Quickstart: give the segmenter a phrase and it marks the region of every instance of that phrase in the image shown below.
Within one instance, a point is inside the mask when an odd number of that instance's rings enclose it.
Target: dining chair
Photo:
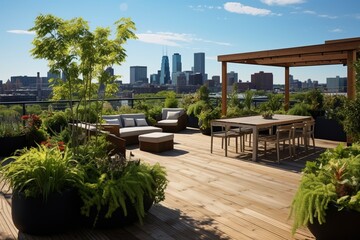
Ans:
[[[293,144],[294,148],[294,155],[295,153],[296,139],[297,141],[297,145],[299,149],[301,144],[302,145],[306,146],[306,123],[304,122],[300,122],[302,123],[295,123],[293,124],[294,132]]]
[[[267,143],[271,143],[275,145],[276,150],[277,154],[277,162],[280,163],[280,144],[283,144],[283,149],[285,149],[285,145],[287,141],[288,142],[289,154],[290,157],[292,157],[294,137],[294,129],[292,124],[290,125],[283,125],[277,126],[276,131],[276,133],[272,135],[260,135],[258,138],[258,142],[264,142],[264,153],[266,156],[267,148]]]
[[[212,125],[211,128],[211,154],[213,151],[213,137],[222,138],[222,142],[221,146],[223,150],[224,146],[224,144],[228,144],[230,139],[235,137],[236,153],[238,153],[238,139],[241,135],[238,133],[234,131],[230,130],[226,130],[223,126],[221,131],[214,131],[213,127],[215,127],[215,125]],[[225,143],[225,139],[228,139],[228,142]],[[224,154],[227,155],[227,153]]]
[[[309,147],[310,138],[312,141],[314,150],[316,148],[315,143],[314,131],[315,127],[315,121],[313,118],[312,120],[306,121],[305,124],[305,146],[306,152],[308,149],[308,145]]]

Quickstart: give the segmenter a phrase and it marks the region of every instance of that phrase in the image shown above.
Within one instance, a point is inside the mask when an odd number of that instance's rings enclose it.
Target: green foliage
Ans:
[[[68,121],[66,117],[65,112],[59,111],[57,112],[49,112],[45,113],[42,115],[43,119],[43,124],[48,134],[53,135],[51,136],[58,134],[65,129],[68,125]]]
[[[199,125],[200,129],[204,130],[210,128],[211,124],[211,120],[218,119],[221,117],[221,109],[218,107],[214,108],[207,108],[202,110],[198,116],[199,120]]]
[[[178,106],[178,101],[176,97],[176,93],[171,91],[166,95],[164,106],[166,108],[177,108]]]
[[[314,162],[308,162],[304,170],[299,187],[295,195],[293,200],[290,214],[294,216],[293,233],[301,226],[305,226],[309,223],[319,222],[321,224],[325,222],[326,212],[330,204],[338,208],[338,210],[347,209],[360,211],[360,145],[355,144],[346,148],[341,145],[334,149],[328,150],[324,153]]]
[[[42,113],[42,109],[40,105],[34,104],[26,106],[26,113],[29,114],[35,114],[40,115]]]
[[[6,109],[1,110],[0,117],[0,137],[8,137],[17,136],[25,134],[24,129],[22,125],[22,122],[19,115],[16,111],[10,109],[4,108]]]
[[[270,110],[274,112],[281,109],[283,105],[283,101],[284,97],[282,94],[269,94],[268,97],[268,101],[260,105],[260,109],[261,111],[265,111]]]
[[[325,117],[328,119],[334,119],[338,121],[338,122],[342,122],[344,120],[345,116],[344,111],[343,112],[346,102],[346,96],[342,95],[325,95],[324,98],[323,108],[325,112]]]
[[[232,87],[232,92],[229,94],[228,99],[229,97],[228,103],[228,107],[233,107],[233,108],[238,106],[240,105],[240,101],[238,95],[238,87],[237,83],[234,83]]]
[[[306,103],[310,105],[310,111],[311,115],[315,118],[318,116],[323,116],[324,114],[323,104],[324,102],[324,97],[322,93],[319,89],[314,89],[306,93],[306,97],[304,101]]]
[[[246,90],[248,91],[245,91],[244,96],[244,106],[247,110],[251,110],[253,101],[253,97],[255,96],[255,92],[250,90]]]
[[[68,188],[76,187],[83,182],[83,173],[80,167],[78,168],[77,163],[73,158],[72,153],[67,148],[62,152],[58,147],[50,148],[43,146],[38,146],[40,147],[20,150],[18,155],[10,157],[15,160],[0,167],[0,172],[2,175],[4,180],[9,183],[12,188],[17,191],[23,191],[27,197],[35,197],[42,196],[45,201],[52,192],[60,192]],[[4,159],[5,162],[11,159]]]
[[[308,104],[301,102],[299,103],[297,103],[291,108],[289,110],[287,113],[287,114],[292,115],[306,116],[310,116],[311,115],[309,111],[310,111],[310,106]]]
[[[192,115],[198,117],[203,109],[206,109],[208,107],[208,103],[202,100],[198,101],[190,105],[189,106],[187,110],[187,114],[190,115]]]
[[[343,121],[344,131],[345,131],[347,135],[351,137],[353,142],[357,142],[360,141],[360,96],[358,93],[356,97],[354,100],[348,100],[344,108],[343,109],[343,114],[345,119]]]
[[[117,156],[118,157],[108,159],[107,157],[95,159],[95,164],[88,165],[87,172],[91,175],[86,175],[84,187],[80,191],[84,204],[82,208],[82,213],[88,216],[92,208],[95,206],[98,212],[103,208],[108,208],[105,217],[111,217],[112,213],[119,208],[123,210],[125,217],[127,214],[126,201],[130,201],[135,208],[141,223],[145,215],[144,208],[144,196],[148,196],[157,203],[165,199],[165,190],[167,182],[165,169],[158,164],[153,166],[137,161],[127,161],[125,158]],[[96,218],[94,224],[96,224]]]

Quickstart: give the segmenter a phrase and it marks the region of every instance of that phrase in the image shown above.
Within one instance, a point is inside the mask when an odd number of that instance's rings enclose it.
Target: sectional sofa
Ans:
[[[146,120],[145,114],[141,113],[134,114],[128,114],[106,115],[101,116],[105,122],[102,126],[102,129],[116,135],[121,138],[126,140],[126,145],[137,144],[138,142],[138,136],[144,134],[155,132],[162,132],[162,128],[150,126]]]

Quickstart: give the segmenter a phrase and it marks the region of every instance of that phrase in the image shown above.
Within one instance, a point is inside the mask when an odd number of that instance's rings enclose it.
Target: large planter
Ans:
[[[199,119],[196,117],[192,115],[188,115],[187,123],[187,127],[198,128],[199,128]]]
[[[105,217],[108,210],[108,206],[101,208],[99,212],[97,211],[96,206],[92,208],[88,217],[82,216],[82,222],[86,227],[101,228],[101,229],[110,228],[122,227],[133,223],[139,220],[135,209],[134,205],[131,204],[130,200],[126,201],[127,214],[126,217],[121,207],[115,210],[109,218]],[[146,212],[150,209],[153,204],[153,199],[152,199],[144,195],[144,211]]]
[[[0,156],[9,156],[13,155],[16,150],[26,147],[26,136],[24,135],[19,135],[21,136],[4,137],[0,137]]]
[[[14,224],[19,231],[30,234],[39,235],[43,235],[64,232],[73,227],[77,226],[78,222],[79,222],[81,202],[76,190],[70,189],[72,190],[66,190],[61,193],[54,193],[49,195],[46,201],[41,197],[34,198],[32,197],[26,197],[24,193],[15,191],[12,196],[12,216]]]
[[[317,117],[315,123],[315,127],[314,132],[315,138],[330,140],[337,141],[346,142],[346,134],[344,130],[343,131],[343,126],[333,119],[327,119],[324,117]]]
[[[360,212],[355,211],[343,210],[339,211],[334,207],[330,207],[327,212],[326,217],[326,222],[320,225],[316,220],[313,224],[308,224],[308,227],[311,233],[315,236],[317,240],[329,240],[333,239],[350,240],[360,239],[360,230],[356,228],[359,222],[360,224]]]

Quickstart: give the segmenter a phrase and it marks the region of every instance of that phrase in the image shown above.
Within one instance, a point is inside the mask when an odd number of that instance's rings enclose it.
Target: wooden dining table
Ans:
[[[260,115],[244,117],[217,119],[211,121],[211,127],[215,126],[219,126],[224,127],[227,132],[231,127],[250,128],[252,129],[253,136],[252,141],[252,160],[255,161],[257,160],[258,150],[258,141],[259,129],[269,128],[274,126],[283,125],[302,122],[312,120],[311,116],[284,115],[281,114],[276,114],[270,119],[265,119]],[[225,156],[227,156],[227,144],[225,144]],[[224,141],[227,142],[226,136]]]

